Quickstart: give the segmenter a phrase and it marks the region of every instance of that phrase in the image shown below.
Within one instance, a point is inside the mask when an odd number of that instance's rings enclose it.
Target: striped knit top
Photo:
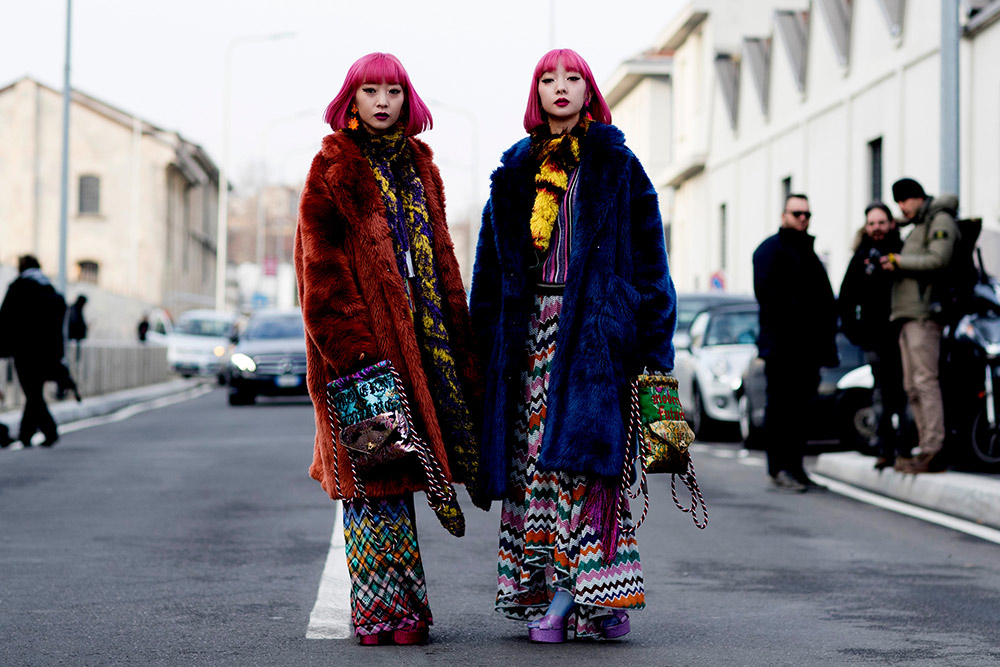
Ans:
[[[563,201],[560,206],[556,222],[553,229],[549,250],[542,263],[540,275],[538,280],[539,284],[552,285],[565,285],[571,252],[573,221],[573,213],[576,201],[579,169],[575,169],[570,175]]]

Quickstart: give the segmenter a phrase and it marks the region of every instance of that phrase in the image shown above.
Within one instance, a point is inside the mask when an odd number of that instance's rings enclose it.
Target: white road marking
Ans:
[[[306,635],[306,639],[344,639],[353,636],[351,620],[350,595],[350,578],[347,567],[343,526],[341,518],[341,501],[335,501],[336,508],[330,548],[321,578],[316,601],[312,611]]]
[[[213,387],[209,385],[201,385],[180,393],[127,406],[107,415],[83,419],[59,425],[59,433],[67,433],[105,424],[123,421],[137,414],[147,411],[164,407],[199,397],[212,391]]]
[[[912,505],[853,487],[847,484],[810,472],[810,476],[833,492],[885,509],[935,524],[995,543],[1000,545],[1000,531],[969,521],[924,508]]]

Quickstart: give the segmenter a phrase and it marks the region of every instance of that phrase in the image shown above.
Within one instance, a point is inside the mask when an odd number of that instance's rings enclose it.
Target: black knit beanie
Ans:
[[[902,178],[894,183],[892,187],[893,198],[895,202],[900,202],[910,198],[922,198],[926,199],[926,195],[924,190],[920,184],[915,180],[911,178]]]

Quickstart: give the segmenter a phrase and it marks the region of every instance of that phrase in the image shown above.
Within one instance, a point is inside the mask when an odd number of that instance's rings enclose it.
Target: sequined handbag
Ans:
[[[703,529],[708,525],[708,511],[698,484],[690,452],[690,446],[695,436],[686,421],[677,392],[677,381],[672,376],[645,374],[637,377],[631,384],[630,414],[628,428],[628,441],[630,445],[637,439],[634,456],[626,456],[623,472],[623,487],[628,496],[635,499],[642,493],[645,505],[635,528],[642,524],[649,512],[647,473],[671,473],[671,490],[674,503],[683,512],[690,513],[696,526]],[[690,505],[682,505],[677,497],[676,484],[678,476],[691,495]],[[623,492],[620,496],[619,517],[624,513],[625,500]],[[634,492],[631,488],[636,479],[638,469],[639,483]],[[702,519],[697,518],[700,506]]]
[[[327,384],[326,393],[329,423],[333,440],[348,451],[357,496],[365,500],[363,474],[381,466],[415,454],[423,468],[427,482],[427,496],[429,504],[446,530],[456,536],[463,536],[465,529],[464,518],[453,487],[447,480],[440,465],[413,427],[409,403],[400,376],[389,360],[385,360],[352,374],[338,378]],[[338,457],[334,454],[333,461],[338,496],[344,498],[339,482]]]

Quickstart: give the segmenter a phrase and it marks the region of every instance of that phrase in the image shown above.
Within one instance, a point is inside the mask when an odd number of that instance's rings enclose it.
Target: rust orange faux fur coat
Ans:
[[[316,436],[311,474],[333,498],[338,498],[334,475],[335,448],[327,416],[325,386],[333,379],[388,358],[399,371],[409,396],[416,427],[452,482],[465,482],[453,477],[452,454],[441,434],[401,276],[398,272],[382,196],[369,164],[353,140],[340,131],[325,137],[320,151],[314,159],[301,196],[295,242],[295,266],[307,340],[307,381],[315,409]],[[411,137],[409,144],[416,172],[423,184],[433,231],[433,254],[442,295],[442,311],[459,377],[474,423],[480,423],[482,377],[474,353],[466,295],[445,217],[443,185],[428,145]],[[424,473],[417,463],[408,459],[405,463],[381,468],[365,479],[365,493],[372,498],[425,489]],[[342,446],[337,454],[341,491],[346,498],[355,495],[348,455]]]

